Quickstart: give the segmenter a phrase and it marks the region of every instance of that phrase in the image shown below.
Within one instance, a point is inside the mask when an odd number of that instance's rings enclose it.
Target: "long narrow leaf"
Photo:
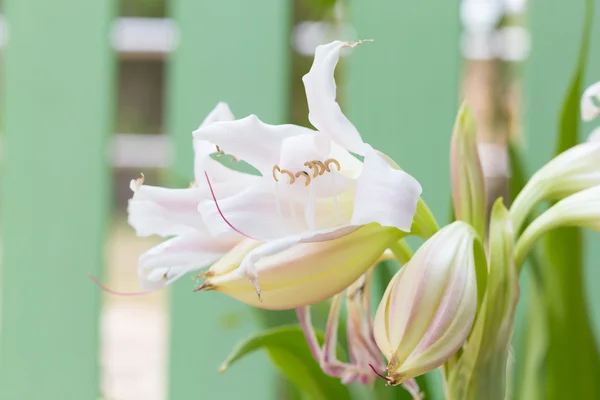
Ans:
[[[554,231],[547,235],[545,243],[545,264],[542,269],[545,291],[544,295],[547,309],[548,353],[546,359],[546,396],[548,400],[569,398],[578,399],[600,399],[600,381],[597,374],[600,369],[600,360],[589,318],[585,297],[583,270],[584,272],[582,233],[579,229],[569,228]],[[593,0],[587,0],[585,14],[585,21],[579,58],[577,68],[562,110],[558,142],[556,153],[558,154],[577,144],[580,117],[579,102],[582,90],[583,76],[587,61],[593,14]]]

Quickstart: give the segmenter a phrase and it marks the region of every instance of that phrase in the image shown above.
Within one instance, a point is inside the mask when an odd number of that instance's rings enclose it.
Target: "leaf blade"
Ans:
[[[265,349],[275,364],[286,377],[302,391],[308,394],[310,398],[319,399],[351,399],[348,388],[341,384],[339,380],[325,375],[321,370],[318,364],[312,356],[304,339],[304,335],[298,326],[284,326],[263,331],[240,343],[229,355],[219,368],[219,372],[223,373],[232,365],[241,359],[257,350]],[[319,335],[321,340],[323,334]]]

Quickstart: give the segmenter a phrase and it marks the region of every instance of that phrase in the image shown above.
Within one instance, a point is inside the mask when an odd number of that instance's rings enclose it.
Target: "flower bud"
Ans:
[[[448,398],[470,400],[484,399],[489,400],[506,400],[507,383],[510,379],[510,370],[508,372],[509,352],[514,326],[516,308],[519,296],[518,274],[515,268],[513,251],[514,233],[508,212],[502,203],[502,199],[498,199],[492,208],[489,233],[489,275],[484,299],[470,335],[457,362],[453,364],[448,374],[447,387]]]
[[[519,239],[516,249],[516,266],[521,267],[530,249],[539,238],[552,229],[564,226],[575,226],[600,231],[600,185],[582,191],[565,198],[557,203],[533,221],[525,230]]]
[[[328,241],[298,244],[277,254],[265,257],[257,261],[255,265],[261,290],[259,299],[255,288],[244,273],[239,273],[239,266],[246,255],[260,243],[244,241],[203,274],[207,279],[198,290],[216,290],[255,307],[276,310],[291,309],[316,303],[325,300],[342,291],[355,281],[383,256],[388,256],[384,253],[393,242],[397,241],[406,234],[395,228],[382,227],[378,224],[368,224],[345,236]]]
[[[526,217],[536,204],[544,200],[559,200],[578,192],[600,184],[600,140],[595,136],[591,136],[587,142],[577,145],[562,153],[549,162],[533,175],[531,179],[519,194],[510,209],[511,217],[516,232],[518,232]]]
[[[477,310],[478,296],[475,264],[474,245],[477,235],[471,226],[459,221],[445,227],[423,244],[408,263],[396,274],[389,284],[376,313],[374,327],[375,339],[380,350],[389,362],[387,370],[391,385],[396,385],[432,370],[443,364],[462,346],[470,331]]]
[[[476,137],[475,123],[472,113],[464,103],[458,114],[454,129],[451,145],[451,174],[453,203],[456,218],[470,223],[475,228],[479,235],[485,235],[486,213],[486,192],[483,172],[478,152]]]

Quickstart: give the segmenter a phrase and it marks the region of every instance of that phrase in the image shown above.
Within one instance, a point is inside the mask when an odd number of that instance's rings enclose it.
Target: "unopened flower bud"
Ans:
[[[375,339],[380,350],[389,361],[387,370],[392,386],[432,370],[443,364],[462,346],[470,331],[477,309],[477,284],[475,266],[474,245],[477,235],[471,226],[462,221],[458,221],[442,229],[421,246],[409,262],[397,273],[389,284],[377,311],[374,324]]]
[[[600,231],[600,184],[572,195],[560,201],[537,218],[527,227],[519,239],[516,250],[516,263],[517,267],[521,267],[527,254],[536,241],[547,232],[555,228],[563,226],[575,226]]]
[[[399,240],[405,234],[395,228],[382,227],[378,224],[368,224],[349,234],[333,240],[309,243],[300,243],[275,255],[268,256],[257,261],[255,265],[261,290],[259,299],[254,285],[248,279],[245,273],[240,271],[239,266],[250,251],[259,246],[260,242],[244,241],[203,274],[207,279],[198,290],[216,290],[255,307],[274,310],[291,309],[316,303],[329,298],[345,289],[355,281],[383,256],[392,243]]]
[[[559,200],[578,192],[600,184],[600,140],[595,136],[591,136],[587,142],[577,145],[562,153],[549,162],[533,175],[531,179],[519,194],[510,209],[511,217],[517,233],[528,214],[540,201],[549,200]]]
[[[451,165],[452,195],[456,219],[468,222],[475,228],[479,235],[485,235],[486,215],[486,192],[483,172],[478,152],[474,117],[468,107],[463,104],[458,114],[454,129],[451,145]]]

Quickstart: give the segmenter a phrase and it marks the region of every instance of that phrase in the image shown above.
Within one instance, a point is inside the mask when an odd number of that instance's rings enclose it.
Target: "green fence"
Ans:
[[[99,364],[101,292],[86,279],[89,272],[101,276],[104,269],[106,228],[110,219],[111,177],[107,154],[115,109],[115,68],[118,56],[111,48],[111,24],[116,17],[116,3],[110,0],[5,0],[3,5],[9,33],[3,53],[2,81],[4,133],[2,139],[1,212],[2,238],[0,366],[0,400],[66,399],[83,400],[100,398]],[[383,148],[421,181],[426,199],[440,219],[449,213],[448,149],[454,116],[459,102],[460,58],[459,0],[379,1],[351,0],[348,17],[358,37],[376,40],[352,52],[341,93],[347,112],[368,141]],[[228,101],[237,117],[255,113],[268,123],[288,122],[291,114],[292,33],[294,5],[291,0],[171,0],[168,12],[178,27],[176,48],[168,57],[166,108],[167,127],[177,151],[173,169],[178,185],[192,176],[191,132],[218,100]],[[259,399],[276,398],[276,375],[265,355],[256,354],[220,376],[215,369],[236,342],[257,329],[258,321],[247,307],[219,294],[192,294],[190,280],[181,280],[171,290],[169,398],[176,400],[198,398],[234,399],[244,395]],[[572,72],[579,39],[584,2],[532,1],[533,52],[525,71],[528,147],[535,149],[531,167],[538,166],[550,156],[558,110]],[[600,79],[600,26],[596,26],[592,54],[587,83]],[[225,329],[219,319],[224,315],[244,316],[234,329]],[[590,259],[600,257],[598,235],[588,235]],[[600,270],[589,260],[588,285],[600,281]],[[596,292],[588,299],[600,324],[600,295]]]

